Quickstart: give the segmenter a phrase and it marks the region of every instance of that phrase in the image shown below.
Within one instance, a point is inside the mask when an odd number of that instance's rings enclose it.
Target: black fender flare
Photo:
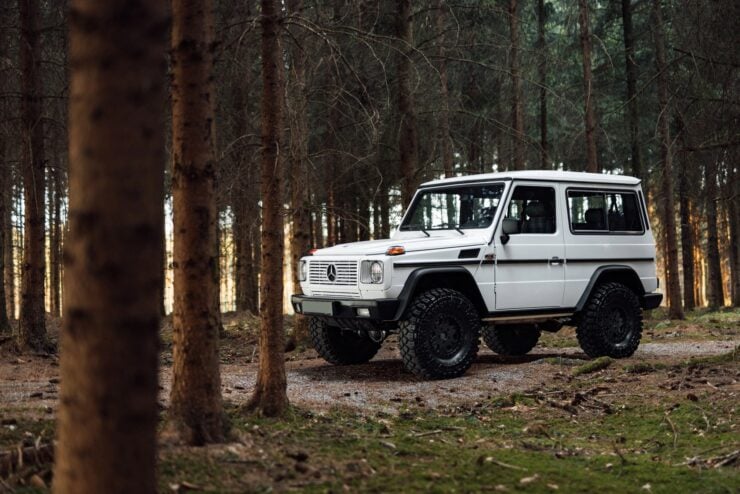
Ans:
[[[598,268],[593,274],[582,294],[575,308],[577,313],[578,312],[582,311],[589,299],[600,278],[605,274],[614,274],[612,273],[626,274],[634,278],[640,288],[640,292],[636,293],[641,299],[645,292],[641,281],[637,273],[631,266],[625,265],[606,265]]]
[[[426,277],[442,275],[448,276],[452,275],[465,277],[469,286],[467,294],[475,298],[471,301],[478,309],[485,308],[485,303],[475,279],[470,271],[462,266],[446,266],[442,267],[426,267],[418,268],[411,272],[398,298],[399,304],[397,311],[393,320],[397,321],[401,319],[413,297],[416,289],[420,282]]]

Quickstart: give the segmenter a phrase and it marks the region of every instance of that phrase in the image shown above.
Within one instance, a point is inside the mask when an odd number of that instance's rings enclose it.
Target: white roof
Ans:
[[[429,186],[471,182],[511,179],[533,180],[567,182],[579,182],[622,185],[639,185],[640,179],[630,176],[611,174],[602,174],[579,172],[542,170],[530,170],[528,171],[515,171],[469,175],[440,179],[427,182],[422,184],[422,186]]]

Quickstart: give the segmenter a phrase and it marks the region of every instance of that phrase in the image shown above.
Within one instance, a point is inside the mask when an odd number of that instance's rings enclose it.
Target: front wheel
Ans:
[[[475,307],[466,296],[456,290],[440,288],[427,291],[416,297],[407,309],[406,318],[399,324],[399,346],[405,368],[419,377],[430,379],[441,379],[457,377],[465,373],[472,364],[477,354],[480,329],[480,317]]]
[[[626,286],[620,283],[610,282],[596,288],[581,316],[581,321],[577,328],[577,335],[579,343],[584,352],[590,357],[608,356],[614,358],[623,358],[631,356],[636,350],[640,342],[643,325],[641,308],[638,296]]]
[[[370,339],[367,335],[345,330],[331,326],[323,319],[312,317],[309,322],[309,335],[315,349],[322,358],[331,364],[338,365],[361,364],[369,361],[377,354],[381,344]]]

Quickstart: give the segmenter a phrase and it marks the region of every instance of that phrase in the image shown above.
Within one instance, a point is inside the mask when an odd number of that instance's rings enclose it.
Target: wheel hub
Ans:
[[[461,325],[455,318],[445,315],[440,315],[435,322],[433,331],[431,333],[431,346],[436,356],[440,358],[451,358],[459,351],[463,342],[463,333]]]
[[[604,321],[606,326],[606,335],[609,341],[616,346],[625,345],[631,334],[632,329],[623,311],[618,308],[613,308],[614,309],[605,312],[605,317]]]

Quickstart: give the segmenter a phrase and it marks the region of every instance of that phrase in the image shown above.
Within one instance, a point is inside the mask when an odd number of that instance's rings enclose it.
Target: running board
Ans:
[[[569,317],[573,316],[574,312],[566,312],[564,313],[536,314],[528,315],[512,315],[495,317],[487,317],[482,319],[483,322],[504,322],[508,323],[529,322],[536,322]]]

